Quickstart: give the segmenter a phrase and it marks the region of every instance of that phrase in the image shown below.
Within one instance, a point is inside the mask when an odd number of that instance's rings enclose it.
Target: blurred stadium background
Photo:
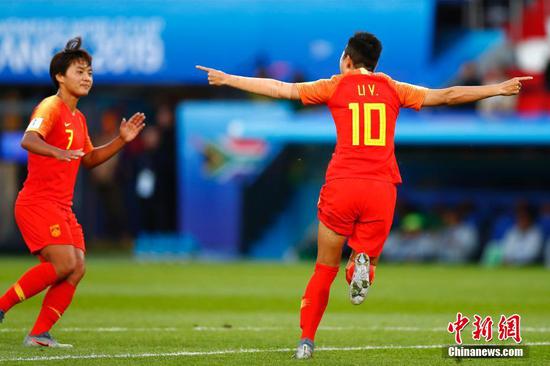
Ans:
[[[12,216],[13,202],[26,174],[26,154],[18,145],[34,105],[54,91],[47,76],[50,57],[71,37],[79,34],[94,57],[95,87],[78,105],[87,117],[94,144],[98,145],[116,135],[118,120],[140,110],[148,115],[148,126],[140,138],[110,162],[92,171],[82,171],[76,190],[74,209],[85,229],[89,249],[131,249],[136,256],[147,257],[292,259],[315,256],[316,200],[334,142],[334,129],[328,110],[266,100],[233,90],[208,87],[204,76],[193,67],[198,63],[238,74],[272,77],[290,81],[312,80],[337,73],[338,58],[347,39],[356,29],[376,33],[385,45],[378,70],[404,81],[435,88],[456,84],[473,85],[496,82],[515,75],[533,75],[518,98],[494,98],[470,105],[415,113],[403,110],[397,129],[397,155],[403,174],[395,223],[384,259],[388,261],[503,262],[550,264],[550,173],[547,168],[550,143],[550,77],[549,56],[550,2],[542,0],[455,1],[395,0],[384,2],[342,1],[201,1],[154,1],[88,2],[28,0],[24,2],[0,1],[0,170],[0,252],[26,252]]]
[[[34,105],[54,92],[47,73],[51,56],[71,37],[81,35],[94,57],[95,84],[90,95],[79,101],[96,146],[116,135],[120,119],[140,110],[148,115],[148,128],[115,159],[92,171],[81,170],[75,193],[74,209],[83,226],[90,255],[88,273],[69,312],[55,329],[56,335],[78,345],[71,353],[32,354],[13,345],[19,343],[37,312],[39,299],[31,299],[9,314],[0,331],[1,363],[56,360],[56,364],[79,365],[107,359],[107,364],[165,364],[167,357],[182,357],[194,364],[290,364],[291,344],[298,339],[298,304],[315,255],[317,197],[336,137],[329,110],[267,100],[230,89],[209,87],[204,74],[193,67],[200,64],[243,75],[272,77],[290,81],[308,81],[338,73],[338,57],[349,36],[358,29],[374,32],[384,44],[379,70],[399,80],[431,87],[493,83],[515,75],[534,75],[517,98],[495,98],[457,108],[402,112],[397,127],[397,156],[405,183],[400,187],[395,221],[369,301],[360,307],[350,306],[342,277],[334,284],[329,309],[321,324],[319,339],[319,361],[336,365],[358,364],[356,351],[365,350],[360,359],[373,364],[455,364],[442,358],[440,345],[454,342],[446,328],[459,312],[494,316],[522,314],[525,344],[533,345],[527,364],[549,364],[548,346],[550,239],[550,64],[550,0],[438,1],[434,0],[340,1],[306,0],[78,1],[0,1],[0,288],[5,288],[32,263],[14,222],[12,206],[26,174],[26,154],[18,145]]]

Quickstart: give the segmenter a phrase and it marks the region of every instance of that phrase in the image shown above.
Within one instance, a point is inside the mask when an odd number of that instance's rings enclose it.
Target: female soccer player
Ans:
[[[302,336],[294,357],[301,359],[312,358],[315,334],[328,302],[330,287],[339,269],[343,245],[346,241],[353,250],[346,268],[346,278],[350,286],[350,299],[353,304],[362,303],[373,280],[376,265],[392,224],[396,198],[396,185],[402,182],[394,153],[394,134],[399,108],[412,108],[417,110],[426,106],[451,105],[472,102],[492,96],[517,94],[521,88],[521,81],[531,79],[527,77],[514,78],[499,84],[480,86],[460,86],[443,89],[429,89],[396,81],[382,73],[374,72],[382,49],[381,43],[374,35],[364,32],[359,32],[349,39],[340,59],[340,74],[327,79],[306,83],[286,83],[277,80],[236,76],[203,66],[196,67],[208,73],[208,80],[211,85],[224,85],[275,98],[300,99],[305,104],[326,104],[331,112],[337,129],[337,141],[335,151],[326,173],[326,181],[321,190],[318,206],[318,252],[314,273],[307,286],[301,302],[301,321]]]
[[[36,107],[21,142],[21,146],[28,151],[28,176],[15,204],[15,216],[17,224],[31,253],[37,256],[41,263],[28,270],[0,299],[0,322],[13,306],[49,288],[45,296],[41,310],[34,326],[23,342],[25,346],[72,347],[71,345],[59,343],[48,333],[71,303],[76,287],[85,274],[85,243],[82,229],[72,210],[73,192],[78,170],[81,163],[88,168],[92,168],[108,160],[139,134],[144,127],[145,116],[141,113],[134,114],[128,121],[122,120],[117,138],[100,147],[94,147],[90,141],[85,117],[77,108],[78,99],[88,94],[92,86],[92,57],[81,47],[81,37],[70,40],[62,51],[54,55],[50,64],[50,77],[58,90],[56,94],[45,99]]]

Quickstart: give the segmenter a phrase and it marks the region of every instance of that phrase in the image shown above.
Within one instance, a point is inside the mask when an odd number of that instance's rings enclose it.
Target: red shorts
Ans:
[[[42,202],[29,205],[21,205],[16,203],[15,208],[15,219],[25,242],[32,254],[37,254],[44,248],[49,245],[71,245],[85,252],[85,243],[82,229],[70,207],[61,205],[54,202]]]
[[[337,233],[348,237],[348,245],[357,252],[364,252],[370,257],[379,257],[391,229],[396,201],[396,185],[392,183],[365,179],[351,179],[336,179],[326,183],[321,189],[318,207],[318,218],[327,227]]]

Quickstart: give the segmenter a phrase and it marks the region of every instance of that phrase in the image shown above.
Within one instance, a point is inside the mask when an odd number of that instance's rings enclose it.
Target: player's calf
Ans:
[[[4,311],[0,310],[0,323],[2,323],[4,318]]]

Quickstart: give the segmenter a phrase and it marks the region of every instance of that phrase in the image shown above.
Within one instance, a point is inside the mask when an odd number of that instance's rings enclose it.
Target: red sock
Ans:
[[[350,283],[353,275],[354,269],[354,261],[349,261],[346,267],[346,280],[349,285]],[[371,285],[374,282],[376,266],[375,266],[371,264],[370,267],[369,274],[369,278]]]
[[[57,279],[57,275],[54,266],[50,263],[46,262],[33,267],[24,274],[0,299],[0,310],[6,312],[12,308],[15,305],[39,293],[54,283]]]
[[[302,339],[307,338],[313,341],[318,327],[325,310],[328,303],[331,285],[337,275],[338,267],[333,267],[316,263],[315,270],[306,288],[305,293],[302,299],[301,310],[300,326],[302,330]]]
[[[355,266],[354,265],[354,261],[348,261],[346,268],[346,280],[348,284],[350,284],[353,276]]]
[[[37,335],[49,331],[53,326],[61,317],[70,304],[72,300],[76,287],[65,280],[54,285],[49,289],[44,298],[41,310],[34,326],[30,333],[32,335]]]

